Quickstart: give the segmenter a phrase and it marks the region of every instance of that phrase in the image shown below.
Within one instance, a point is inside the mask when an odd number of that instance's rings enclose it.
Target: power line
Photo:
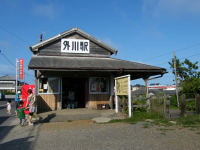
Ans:
[[[191,56],[183,57],[179,58],[179,60],[180,60],[193,57],[195,56],[199,56],[200,54],[200,53],[196,53],[198,54],[189,55]],[[160,65],[166,63],[166,61],[163,62],[158,64],[154,64],[156,65]],[[168,63],[168,62],[167,61],[167,63]]]
[[[10,65],[12,65],[12,67],[16,68],[16,65],[12,63],[12,61],[4,53],[2,53],[2,50],[0,49],[0,54],[2,54],[4,57],[9,62]],[[26,70],[23,71],[26,72],[27,75],[29,75],[29,76],[34,76],[28,73],[28,70],[26,71]],[[25,68],[24,68],[25,69]]]
[[[9,31],[7,29],[0,25],[0,29],[4,31],[5,32],[6,32],[11,35],[13,36],[11,37],[14,37],[25,44],[22,46],[25,48],[27,48],[30,46],[26,44],[28,43],[27,42],[21,38],[21,37],[16,34]],[[30,57],[27,53],[27,51],[25,51],[25,54],[28,56],[26,57]]]
[[[177,50],[172,50],[170,51],[157,56],[146,58],[145,58],[139,61],[143,61],[149,59],[147,60],[151,59],[149,60],[159,58],[163,56],[167,56],[165,55],[170,54],[174,51],[177,52],[182,50],[182,51],[192,48],[196,46],[200,46],[200,43],[195,43],[197,44],[193,44],[193,45],[182,48],[176,49]]]
[[[11,62],[13,61],[9,60],[9,59],[3,52],[2,54],[2,50],[0,50],[0,53],[3,57],[4,55],[4,57],[8,62],[9,64],[15,68],[16,66]]]

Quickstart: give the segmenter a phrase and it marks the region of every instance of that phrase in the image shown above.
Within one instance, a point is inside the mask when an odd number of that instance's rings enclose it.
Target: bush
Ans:
[[[146,104],[146,100],[134,100],[133,103],[133,105],[145,105]],[[145,107],[135,107],[134,110],[134,112],[146,112],[147,110],[147,108]]]
[[[124,113],[128,114],[128,97],[126,96],[119,96],[119,109],[121,109]]]
[[[195,100],[193,101],[187,101],[186,104],[186,110],[189,111],[195,111],[196,109],[196,107]]]
[[[170,108],[174,109],[178,109],[177,104],[177,100],[176,95],[174,95],[170,97]]]
[[[15,95],[15,92],[7,91],[2,92],[6,95]]]

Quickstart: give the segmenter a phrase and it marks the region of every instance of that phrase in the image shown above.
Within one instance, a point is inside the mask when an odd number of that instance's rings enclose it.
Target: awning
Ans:
[[[56,71],[60,70],[67,71],[102,71],[119,72],[123,72],[127,74],[131,74],[135,73],[136,74],[140,74],[144,73],[146,74],[141,77],[148,76],[157,75],[166,73],[166,69],[164,68],[157,67],[140,63],[128,61],[112,58],[91,57],[77,57],[57,56],[33,56],[28,66],[30,68],[28,69],[41,70],[47,70]]]

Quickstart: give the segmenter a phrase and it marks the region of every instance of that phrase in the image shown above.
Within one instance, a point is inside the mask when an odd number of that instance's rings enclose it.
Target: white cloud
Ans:
[[[33,13],[38,16],[47,17],[51,19],[53,19],[58,15],[60,8],[59,10],[58,6],[52,3],[47,3],[49,4],[39,4],[33,5]]]
[[[143,3],[142,10],[144,14],[149,14],[153,16],[151,17],[159,17],[159,18],[167,16],[171,17],[175,17],[190,16],[199,16],[200,14],[200,0],[149,0],[143,0]]]

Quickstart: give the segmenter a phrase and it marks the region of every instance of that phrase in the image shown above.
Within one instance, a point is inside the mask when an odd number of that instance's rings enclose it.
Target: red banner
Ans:
[[[21,79],[22,81],[23,77],[23,59],[19,59],[19,79]]]

